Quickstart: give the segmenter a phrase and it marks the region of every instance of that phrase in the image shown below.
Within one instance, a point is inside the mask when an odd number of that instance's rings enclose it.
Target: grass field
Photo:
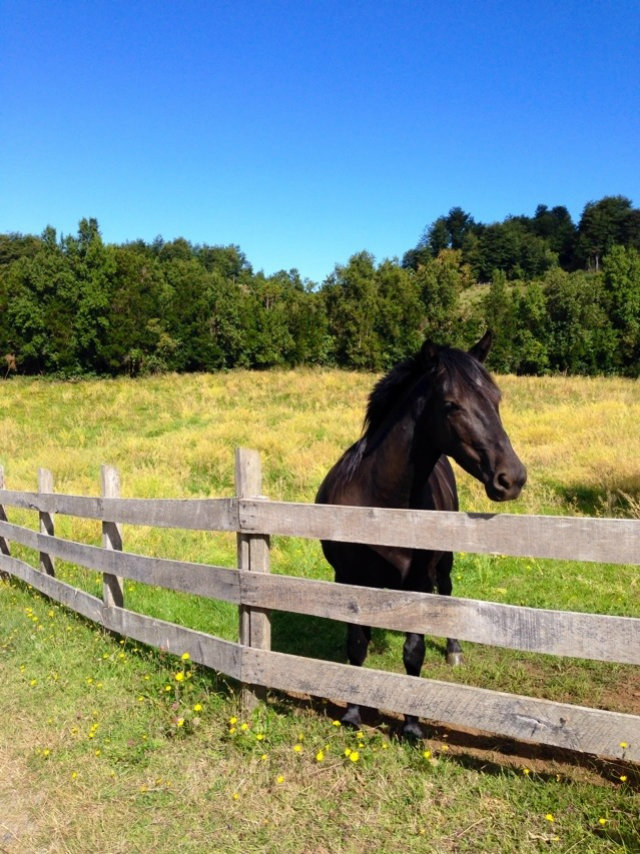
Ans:
[[[393,719],[372,718],[359,736],[333,724],[339,709],[276,696],[246,721],[240,716],[235,687],[190,663],[116,640],[16,583],[0,583],[0,852],[312,852],[437,852],[640,851],[639,778],[634,768],[437,728],[417,747],[395,740]],[[301,371],[205,375],[72,383],[20,379],[2,384],[0,399],[0,459],[8,488],[34,490],[39,465],[53,470],[57,491],[98,495],[100,464],[106,462],[119,467],[125,497],[219,497],[233,494],[233,449],[239,444],[261,451],[266,494],[275,499],[311,501],[327,468],[358,435],[372,376],[356,373]],[[640,502],[640,397],[638,383],[621,379],[503,378],[503,420],[530,474],[523,497],[500,511],[637,516]],[[453,586],[457,595],[525,605],[639,616],[637,568],[463,555],[456,555]],[[555,659],[465,644],[466,664],[455,671],[443,665],[441,639],[431,639],[423,675],[640,714],[640,679],[635,668]],[[236,640],[238,616],[234,607],[126,583],[127,606]],[[234,536],[124,528],[125,547],[130,551],[233,566],[236,558]],[[343,661],[343,627],[332,622],[275,614],[274,649]],[[316,542],[275,538],[272,571],[330,579]],[[401,670],[401,635],[375,631],[370,666]],[[479,485],[460,472],[462,509],[495,511]],[[78,540],[100,542],[100,526],[87,521],[59,519],[57,530]],[[58,575],[96,593],[102,583],[98,576],[60,563]],[[10,519],[35,526],[34,514],[10,513]]]

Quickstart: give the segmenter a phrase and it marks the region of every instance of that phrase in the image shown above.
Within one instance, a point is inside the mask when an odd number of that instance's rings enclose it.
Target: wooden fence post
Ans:
[[[52,471],[43,468],[39,468],[38,473],[38,490],[40,494],[52,494],[54,491],[54,483]],[[40,533],[49,536],[53,536],[55,532],[53,515],[41,510],[39,513],[39,525]],[[40,570],[50,576],[55,576],[55,569],[54,560],[47,552],[40,552]]]
[[[235,469],[236,491],[238,498],[261,498],[262,480],[259,452],[243,448],[237,448],[235,455]],[[240,644],[266,650],[271,649],[271,627],[269,611],[263,609],[241,605],[239,609],[240,619]],[[237,532],[238,565],[239,569],[265,573],[270,572],[270,543],[268,535],[258,534],[245,534]],[[266,688],[254,686],[246,686],[242,693],[242,706],[245,711],[250,711],[266,694]]]
[[[103,601],[106,607],[124,607],[123,580],[118,576],[108,573],[103,573]],[[108,465],[101,465],[101,493],[103,498],[120,498],[120,481],[118,469]],[[118,523],[102,520],[103,548],[110,550],[122,551],[122,526]]]
[[[6,538],[0,536],[0,554],[10,555],[10,550],[9,543]],[[4,489],[4,467],[0,465],[0,489]],[[0,521],[8,521],[7,518],[6,513],[2,504],[0,504]],[[10,577],[1,571],[0,571],[0,577]]]

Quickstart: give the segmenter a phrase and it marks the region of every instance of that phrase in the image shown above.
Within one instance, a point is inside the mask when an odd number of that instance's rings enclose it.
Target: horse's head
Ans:
[[[495,501],[503,501],[517,498],[526,480],[526,469],[516,454],[503,427],[499,412],[500,392],[482,364],[491,347],[491,335],[488,331],[481,340],[467,352],[454,349],[437,347],[429,342],[422,346],[421,356],[432,381],[431,399],[425,415],[429,423],[429,431],[441,452],[451,457],[470,474],[484,484],[488,497]]]

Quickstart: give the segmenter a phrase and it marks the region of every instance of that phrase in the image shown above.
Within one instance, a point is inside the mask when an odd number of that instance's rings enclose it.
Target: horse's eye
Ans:
[[[444,410],[446,414],[451,414],[454,412],[459,411],[461,407],[457,403],[453,401],[444,401]]]

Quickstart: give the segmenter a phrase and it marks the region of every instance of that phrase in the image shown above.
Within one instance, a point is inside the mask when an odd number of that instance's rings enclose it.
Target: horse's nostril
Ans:
[[[505,472],[499,472],[496,479],[498,485],[502,488],[506,490],[511,487],[511,480]]]

